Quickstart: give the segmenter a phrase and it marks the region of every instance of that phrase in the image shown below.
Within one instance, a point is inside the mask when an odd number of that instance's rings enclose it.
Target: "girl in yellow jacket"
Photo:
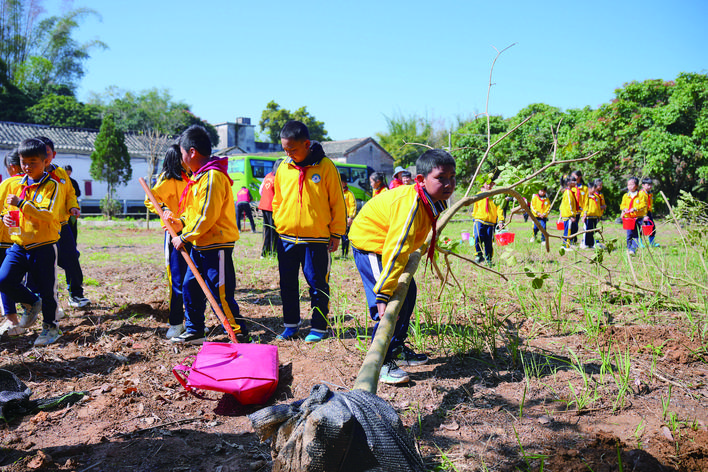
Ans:
[[[379,172],[373,172],[370,177],[370,183],[372,190],[372,198],[382,193],[383,192],[388,190],[385,177],[383,173]]]
[[[163,249],[165,266],[170,289],[169,306],[169,327],[166,334],[167,340],[180,335],[184,332],[184,305],[182,289],[183,282],[187,269],[187,265],[180,252],[173,247],[169,232],[165,229]],[[181,217],[180,198],[188,184],[189,178],[182,167],[181,154],[178,145],[172,145],[166,152],[163,162],[162,170],[152,191],[163,211],[168,210],[177,218]],[[145,206],[154,213],[156,212],[149,198],[145,198]],[[191,251],[191,244],[187,243],[185,247],[187,251]]]

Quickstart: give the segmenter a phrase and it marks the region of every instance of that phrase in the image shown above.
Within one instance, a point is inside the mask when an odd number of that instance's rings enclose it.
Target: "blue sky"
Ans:
[[[77,34],[79,40],[98,38],[108,44],[109,50],[93,52],[78,94],[81,101],[111,85],[137,92],[151,87],[168,88],[174,98],[190,104],[194,113],[212,123],[234,121],[237,116],[250,117],[255,125],[270,99],[291,110],[302,106],[324,123],[332,139],[364,137],[386,130],[385,117],[419,115],[433,120],[439,126],[448,126],[459,117],[470,117],[485,110],[490,67],[497,51],[515,43],[496,63],[488,112],[511,117],[530,104],[542,102],[565,110],[587,106],[594,108],[611,100],[616,88],[631,80],[673,79],[681,72],[708,73],[708,4],[705,0],[645,1],[446,1],[325,1],[157,0],[98,2],[74,0],[73,7],[88,6],[102,14],[102,20],[84,20]],[[44,5],[55,12],[67,3],[49,0]]]

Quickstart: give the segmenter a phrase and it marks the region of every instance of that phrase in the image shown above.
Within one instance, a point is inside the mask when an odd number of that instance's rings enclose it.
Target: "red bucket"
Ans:
[[[504,233],[499,233],[495,234],[495,236],[497,243],[501,246],[507,245],[514,242],[515,233],[506,232]]]
[[[636,222],[636,218],[624,218],[622,219],[623,223],[623,229],[628,230],[634,230],[635,228]]]
[[[643,225],[642,228],[643,235],[650,236],[654,230],[654,225],[648,224],[650,225]]]
[[[556,223],[556,226],[557,230],[563,231],[565,228],[564,223],[561,221],[560,221]]]

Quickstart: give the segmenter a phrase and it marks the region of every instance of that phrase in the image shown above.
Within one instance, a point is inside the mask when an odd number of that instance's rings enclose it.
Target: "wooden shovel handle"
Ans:
[[[203,291],[216,315],[220,320],[232,342],[236,343],[238,342],[230,324],[218,303],[214,297],[190,256],[183,246],[180,251],[186,262]],[[140,177],[139,182],[172,238],[177,237],[177,233],[169,221],[163,218],[163,212],[161,206],[154,196],[144,179]]]

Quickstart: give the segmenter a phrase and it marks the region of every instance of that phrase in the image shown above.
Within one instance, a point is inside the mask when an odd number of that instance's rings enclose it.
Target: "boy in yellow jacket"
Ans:
[[[8,250],[0,268],[0,290],[26,308],[18,326],[26,328],[33,325],[41,310],[43,317],[43,330],[34,342],[34,346],[45,346],[55,342],[62,335],[57,325],[58,313],[58,303],[56,295],[57,248],[55,243],[59,240],[60,223],[55,212],[55,206],[61,184],[54,180],[44,169],[49,161],[44,141],[34,138],[23,140],[18,149],[24,177],[15,180],[9,185],[3,213],[3,223],[10,228],[19,226],[19,231],[10,233],[13,244]],[[32,292],[22,283],[26,273],[31,277],[38,294]],[[19,222],[9,211],[19,210]]]
[[[627,250],[629,255],[634,255],[638,246],[638,242],[639,236],[637,228],[647,213],[647,202],[645,194],[641,193],[638,188],[639,180],[637,177],[630,177],[627,182],[627,187],[628,191],[623,196],[622,201],[620,206],[622,219],[630,218],[635,219],[635,223],[633,229],[626,229]]]
[[[500,219],[500,214],[500,210],[490,197],[474,202],[472,214],[474,222],[473,234],[475,243],[476,255],[476,262],[480,263],[486,260],[487,265],[492,265],[493,249],[493,243],[495,226]],[[490,181],[482,185],[482,192],[491,190],[495,183]],[[481,247],[484,246],[484,255]]]
[[[545,187],[541,187],[536,194],[532,195],[530,209],[534,217],[539,221],[539,225],[545,230],[547,226],[548,215],[550,211],[550,201],[547,196]],[[532,243],[536,242],[536,237],[539,231],[538,225],[534,224],[533,231],[533,235],[530,241]],[[541,232],[541,242],[545,242],[545,235]]]
[[[80,217],[80,211],[75,191],[68,174],[66,170],[52,163],[56,153],[53,141],[46,137],[40,135],[36,138],[44,142],[47,149],[48,163],[45,170],[53,179],[59,183],[59,194],[56,200],[55,211],[61,226],[59,239],[57,243],[57,265],[65,271],[66,283],[70,293],[69,306],[77,308],[87,306],[91,301],[84,296],[83,281],[83,275],[79,260],[79,252],[76,246],[76,237],[69,224],[70,217]]]
[[[208,134],[204,128],[198,125],[192,125],[181,134],[179,143],[183,164],[193,173],[180,197],[179,208],[183,210],[178,220],[168,211],[162,216],[177,224],[175,230],[181,230],[181,235],[172,238],[172,246],[179,251],[188,243],[193,244],[189,254],[236,334],[247,335],[248,331],[240,314],[238,305],[234,299],[235,275],[232,259],[234,244],[239,238],[231,186],[233,182],[228,175],[227,158],[211,157],[211,145]],[[183,281],[183,293],[185,308],[185,330],[181,335],[170,338],[172,342],[190,344],[202,344],[205,339],[204,313],[206,305],[206,298],[192,271],[188,268]]]
[[[331,160],[326,157],[320,144],[310,140],[308,127],[301,122],[292,120],[286,123],[280,133],[282,146],[288,158],[280,165],[274,179],[273,218],[280,240],[277,248],[284,323],[284,331],[276,338],[280,340],[290,339],[296,335],[301,321],[298,276],[301,265],[309,288],[311,303],[311,329],[305,340],[307,344],[321,341],[326,335],[329,306],[329,278],[331,259],[330,253],[336,251],[346,230],[346,211],[339,173]]]
[[[361,210],[354,221],[349,234],[356,266],[361,276],[371,317],[378,322],[385,312],[386,306],[396,287],[411,254],[423,244],[432,226],[435,235],[434,226],[440,213],[446,208],[446,200],[450,198],[455,188],[455,160],[447,151],[436,149],[427,151],[417,159],[415,185],[404,185],[383,193],[369,201]],[[416,299],[416,284],[412,279],[409,289],[400,311],[393,336],[380,375],[380,381],[391,384],[408,383],[409,375],[399,367],[425,364],[429,358],[425,355],[416,353],[404,345]],[[430,248],[435,247],[435,237]]]

